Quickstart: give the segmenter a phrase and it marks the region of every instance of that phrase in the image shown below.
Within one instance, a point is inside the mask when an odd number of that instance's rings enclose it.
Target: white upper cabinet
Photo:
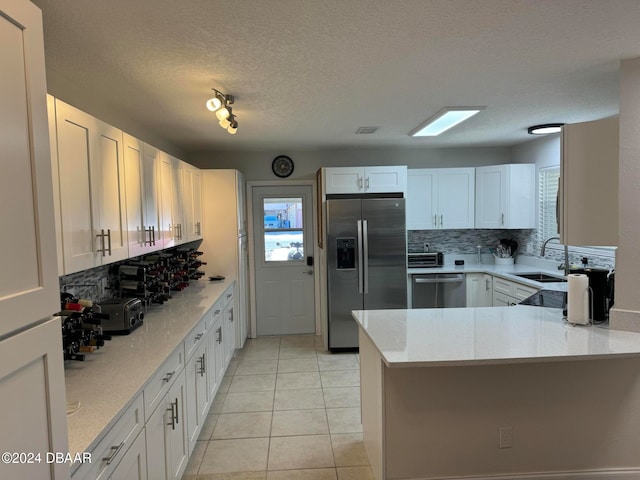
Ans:
[[[535,214],[536,208],[535,183],[535,176],[536,168],[534,164],[508,164],[480,167],[476,168],[476,200],[475,204],[476,212],[475,227],[483,229],[522,229],[535,228],[536,224]]]
[[[0,199],[2,206],[0,217],[4,231],[0,238],[0,262],[3,272],[0,278],[0,337],[51,315],[59,309],[59,290],[56,261],[56,248],[49,138],[47,120],[47,105],[41,11],[30,2],[1,0],[0,5],[0,60],[2,67],[0,98],[0,146],[2,170],[0,177]]]
[[[608,118],[602,120],[565,125],[562,132],[560,194],[559,193],[560,235],[563,243],[576,246],[616,246],[618,242],[618,175],[619,153],[619,118]]]
[[[61,212],[64,273],[67,274],[128,258],[128,250],[122,131],[56,99],[57,161]]]
[[[171,156],[172,170],[172,198],[171,219],[175,245],[185,243],[187,239],[185,228],[184,197],[185,196],[184,181],[185,171],[184,162]]]
[[[202,176],[200,170],[190,165],[185,164],[184,173],[184,193],[183,197],[185,222],[184,231],[185,240],[188,241],[198,240],[202,238]]]
[[[370,193],[405,193],[407,181],[407,166],[380,166],[378,167],[334,167],[324,169],[325,189],[325,194],[347,194]]]
[[[474,193],[475,185],[474,178],[475,168],[444,168],[442,169],[409,169],[407,177],[407,230],[453,229],[474,228]]]
[[[155,235],[159,235],[158,228],[158,203],[156,179],[158,150],[125,133],[123,137],[124,145],[124,160],[129,252],[130,257],[142,255],[158,249]]]
[[[173,169],[171,157],[160,151],[159,158],[160,194],[160,213],[159,238],[158,240],[161,248],[167,248],[176,245],[172,223],[173,194]]]

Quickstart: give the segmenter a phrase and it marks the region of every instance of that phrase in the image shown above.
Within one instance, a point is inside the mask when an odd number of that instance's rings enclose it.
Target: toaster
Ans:
[[[109,319],[103,319],[101,323],[103,332],[118,335],[126,335],[130,333],[138,327],[143,324],[144,315],[142,301],[137,298],[131,298],[125,299],[115,298],[100,302],[101,313],[109,315]]]

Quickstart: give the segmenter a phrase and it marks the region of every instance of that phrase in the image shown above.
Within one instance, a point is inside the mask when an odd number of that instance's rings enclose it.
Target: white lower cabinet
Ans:
[[[147,463],[145,437],[145,433],[140,433],[109,478],[111,480],[147,480]]]
[[[225,355],[224,360],[225,369],[229,363],[235,351],[236,340],[235,339],[235,326],[234,322],[235,320],[234,316],[235,308],[233,284],[227,289],[223,295],[223,301],[225,305],[223,310],[224,318],[223,339]]]
[[[147,469],[149,479],[158,480],[180,480],[187,464],[189,454],[185,415],[186,411],[185,406],[186,395],[185,374],[183,369],[173,383],[163,400],[148,420],[146,427]]]
[[[499,277],[494,276],[493,281],[493,306],[512,306],[517,304],[526,298],[537,292],[538,288],[533,287],[503,279]]]
[[[144,447],[144,434],[140,434],[144,428],[144,406],[143,397],[141,393],[120,417],[115,424],[91,452],[92,462],[82,464],[72,475],[72,480],[104,480],[112,478],[139,478],[137,477],[123,477],[121,473],[132,468],[131,464],[140,461],[140,453],[135,451],[140,449],[139,441],[136,447],[137,438],[142,437]],[[145,474],[142,478],[146,478],[146,464],[143,469]],[[127,457],[133,447],[131,456]]]
[[[207,341],[209,337],[205,337],[202,341],[191,358],[187,363],[186,368],[186,393],[187,409],[186,416],[189,447],[189,451],[193,450],[205,420],[210,405],[207,373],[209,350]]]
[[[492,275],[483,273],[471,273],[466,275],[466,307],[488,307],[493,306],[493,279]]]
[[[220,319],[221,309],[217,316],[214,315],[213,323],[209,331],[207,339],[208,349],[208,354],[207,373],[209,393],[210,402],[212,403],[221,381],[224,374],[225,367],[224,362],[224,347],[222,341],[222,325]],[[214,311],[219,308],[215,305],[212,307]]]

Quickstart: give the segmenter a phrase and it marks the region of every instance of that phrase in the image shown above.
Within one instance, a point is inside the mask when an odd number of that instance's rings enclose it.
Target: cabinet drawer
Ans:
[[[517,304],[518,300],[514,297],[498,292],[494,291],[493,298],[493,307],[504,306],[512,306]]]
[[[72,475],[73,480],[107,480],[125,455],[144,426],[144,409],[143,395],[139,394],[133,403],[120,417],[112,428],[91,452],[92,463],[84,463]]]
[[[507,295],[512,295],[512,283],[499,277],[494,277],[493,284],[493,288],[494,292],[501,293]]]
[[[156,372],[143,391],[144,396],[145,420],[149,418],[158,405],[161,403],[162,399],[174,381],[183,369],[185,364],[184,353],[184,343],[179,346]]]
[[[538,291],[538,289],[534,287],[525,286],[520,284],[514,284],[513,286],[514,290],[513,295],[520,301],[530,296]]]
[[[221,296],[222,303],[223,305],[227,305],[229,303],[233,301],[234,293],[234,288],[233,283],[224,293],[222,297]]]
[[[198,323],[190,332],[185,339],[184,343],[185,351],[185,356],[187,362],[199,346],[204,340],[207,330],[206,325],[207,323],[205,315]]]

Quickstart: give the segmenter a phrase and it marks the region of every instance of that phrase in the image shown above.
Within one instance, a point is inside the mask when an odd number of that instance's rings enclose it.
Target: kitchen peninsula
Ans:
[[[377,480],[404,478],[493,478],[497,475],[543,479],[559,473],[572,474],[573,479],[596,473],[598,478],[637,478],[640,473],[640,446],[636,440],[640,425],[640,416],[635,407],[640,401],[640,334],[610,330],[604,326],[575,327],[563,321],[561,310],[527,306],[503,307],[362,311],[352,312],[359,326],[361,369],[362,420],[365,446]]]

